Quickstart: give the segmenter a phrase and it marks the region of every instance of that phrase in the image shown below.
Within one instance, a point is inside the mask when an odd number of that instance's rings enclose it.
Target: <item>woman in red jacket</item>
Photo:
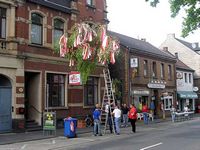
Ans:
[[[129,119],[131,123],[133,133],[134,132],[135,134],[136,130],[136,126],[135,123],[137,119],[137,111],[134,105],[135,104],[130,104],[130,110],[128,114]]]

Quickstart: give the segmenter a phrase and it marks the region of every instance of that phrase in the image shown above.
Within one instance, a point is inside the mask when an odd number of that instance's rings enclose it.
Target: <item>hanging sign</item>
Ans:
[[[74,72],[70,72],[69,77],[69,85],[81,85],[81,79],[80,72],[78,72],[72,71]]]
[[[137,68],[138,66],[138,58],[131,58],[130,61],[130,67],[133,68]]]

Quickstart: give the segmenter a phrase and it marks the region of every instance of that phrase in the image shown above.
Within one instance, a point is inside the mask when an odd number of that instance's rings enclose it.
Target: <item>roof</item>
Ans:
[[[72,0],[27,0],[27,1],[42,5],[56,10],[59,10],[66,13],[71,13],[72,10],[70,5],[71,1]]]
[[[186,70],[194,72],[194,70],[192,69],[181,61],[182,60],[177,59],[176,66],[177,70],[178,69]]]
[[[174,38],[181,43],[189,48],[194,51],[200,51],[200,47],[199,47],[198,43],[192,43],[181,40],[177,38]]]
[[[122,34],[110,31],[108,31],[108,35],[109,34],[114,37],[118,38],[118,41],[119,39],[121,45],[125,46],[130,48],[130,51],[134,52],[137,51],[141,53],[153,54],[151,55],[164,58],[166,59],[175,60],[177,59],[173,56],[165,52],[154,46],[148,42],[140,40],[124,35],[122,35]]]

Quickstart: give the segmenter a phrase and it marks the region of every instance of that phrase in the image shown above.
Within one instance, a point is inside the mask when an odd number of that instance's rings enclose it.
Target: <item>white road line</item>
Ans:
[[[21,149],[22,150],[26,148],[27,144],[26,144],[22,146]]]
[[[162,144],[164,144],[160,142],[160,143],[155,144],[147,147],[145,147],[139,150],[144,150],[154,147],[158,146]]]

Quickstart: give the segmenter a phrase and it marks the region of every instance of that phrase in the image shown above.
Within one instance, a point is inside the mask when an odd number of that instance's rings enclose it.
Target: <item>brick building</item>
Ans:
[[[175,74],[176,74],[175,68],[176,59],[171,55],[155,47],[149,43],[144,40],[139,40],[114,32],[110,32],[111,35],[119,39],[120,43],[121,50],[122,56],[119,61],[121,66],[117,76],[119,77],[123,84],[122,91],[123,95],[122,102],[125,103],[134,103],[138,108],[140,102],[145,102],[149,105],[151,100],[155,102],[156,109],[155,113],[159,116],[161,115],[161,105],[163,102],[165,111],[169,113],[171,106],[176,104],[176,78]],[[117,62],[115,67],[118,67]],[[116,76],[116,72],[113,76]]]
[[[26,128],[26,120],[34,120],[41,125],[42,123],[42,113],[48,109],[50,111],[56,111],[57,115],[57,118],[63,118],[69,116],[76,116],[81,115],[83,116],[90,113],[95,103],[100,102],[104,83],[102,76],[102,70],[103,66],[99,66],[89,79],[86,85],[82,86],[70,86],[68,83],[68,76],[70,71],[74,71],[76,68],[70,68],[67,61],[63,58],[60,58],[57,54],[53,52],[54,42],[63,34],[67,35],[70,34],[70,28],[76,23],[84,21],[91,24],[94,23],[107,24],[108,22],[107,17],[106,4],[105,0],[48,0],[8,0],[10,1],[2,0],[0,2],[0,89],[0,98],[1,108],[5,108],[0,110],[0,120],[5,120],[0,123],[0,133],[14,129],[22,129]]]

